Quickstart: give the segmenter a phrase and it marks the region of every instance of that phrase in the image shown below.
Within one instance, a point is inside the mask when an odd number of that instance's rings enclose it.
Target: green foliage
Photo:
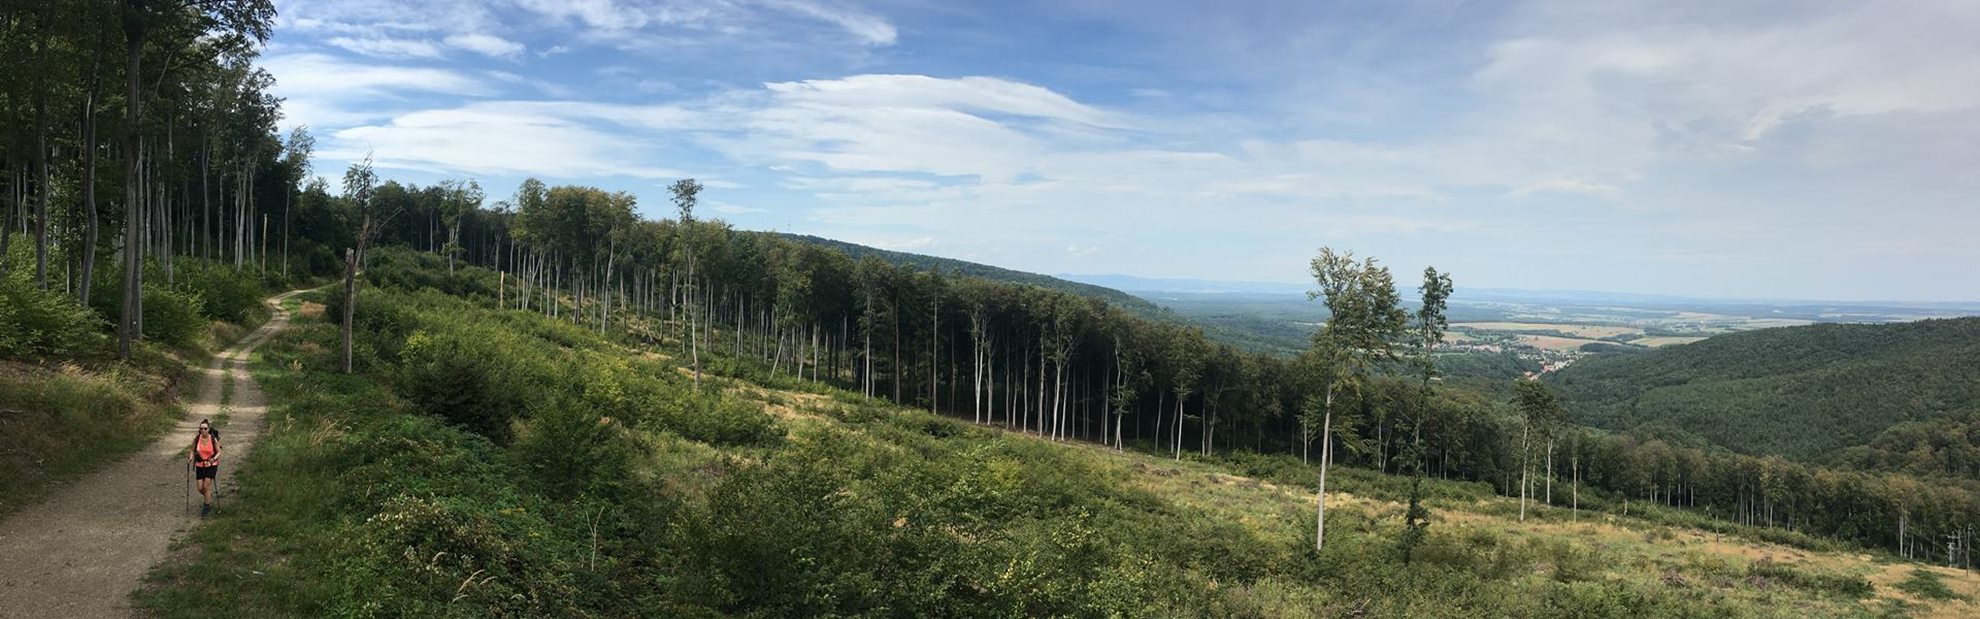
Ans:
[[[437,415],[498,442],[506,442],[511,424],[534,405],[548,408],[549,389],[561,372],[524,337],[495,325],[463,320],[455,316],[437,313],[421,316],[421,328],[409,334],[398,348],[398,374],[396,382],[402,395],[424,411]],[[373,297],[382,305],[391,301],[374,293]]]
[[[247,322],[251,314],[260,309],[265,290],[281,287],[282,282],[265,282],[252,270],[235,268],[218,262],[181,258],[174,266],[173,289],[198,299],[201,303],[197,306],[200,315],[211,320],[239,323]],[[162,283],[165,279],[161,270],[154,267],[146,273],[147,282]]]
[[[1855,599],[1868,597],[1874,594],[1875,588],[1869,581],[1860,576],[1825,573],[1790,566],[1763,559],[1749,566],[1747,574],[1752,584],[1759,587],[1778,586],[1792,587],[1813,593]]]
[[[1965,596],[1959,595],[1946,585],[1938,573],[1922,568],[1917,568],[1912,570],[1907,579],[1897,584],[1897,588],[1920,598],[1928,600],[1941,601],[1955,600],[1964,601],[1969,599]]]
[[[88,347],[100,322],[93,313],[58,288],[43,290],[36,286],[33,276],[33,245],[27,237],[17,237],[10,245],[8,255],[0,256],[0,358],[25,359],[47,359],[73,356]]]
[[[1689,345],[1661,348],[1640,354],[1598,356],[1581,361],[1550,377],[1596,426],[1620,430],[1661,423],[1704,437],[1718,445],[1746,453],[1807,458],[1871,442],[1878,434],[1903,422],[1929,420],[1980,406],[1980,317],[1877,325],[1824,324],[1759,330],[1715,337]]]
[[[157,285],[147,284],[142,287],[142,332],[144,337],[174,347],[185,348],[197,345],[201,336],[206,332],[208,321],[200,312],[204,302],[197,293]]]
[[[103,374],[10,367],[0,375],[0,435],[0,490],[0,495],[11,499],[0,507],[0,514],[32,503],[54,482],[67,479],[140,448],[171,424],[177,410],[163,401],[164,383],[134,369]]]
[[[898,267],[915,271],[936,271],[1000,282],[1017,284],[1070,293],[1103,300],[1114,306],[1123,308],[1144,316],[1159,316],[1167,314],[1149,301],[1109,288],[1065,280],[1058,278],[947,258],[892,251],[808,235],[780,234],[778,236],[839,251],[856,262],[870,255]]]

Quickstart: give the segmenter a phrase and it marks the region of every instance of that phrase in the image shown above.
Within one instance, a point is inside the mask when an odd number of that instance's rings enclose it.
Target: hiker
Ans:
[[[218,432],[212,429],[207,419],[199,422],[198,431],[188,456],[194,467],[198,491],[203,500],[200,515],[204,517],[210,515],[212,508],[212,485],[217,475],[218,459],[221,449]]]

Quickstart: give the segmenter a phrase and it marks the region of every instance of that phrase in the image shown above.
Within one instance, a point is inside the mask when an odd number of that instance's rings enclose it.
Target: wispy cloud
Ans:
[[[871,14],[843,7],[833,6],[810,0],[760,0],[768,6],[790,11],[839,26],[868,45],[893,45],[897,39],[896,28],[886,20]]]
[[[445,38],[445,43],[449,46],[496,58],[512,59],[525,52],[525,45],[486,33],[453,34]]]
[[[380,36],[366,37],[335,37],[325,40],[330,45],[367,56],[386,58],[440,58],[442,53],[439,47],[430,41],[411,39],[399,39]]]

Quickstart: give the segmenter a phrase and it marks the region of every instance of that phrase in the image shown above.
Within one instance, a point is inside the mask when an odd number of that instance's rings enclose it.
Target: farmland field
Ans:
[[[1524,322],[1469,322],[1450,325],[1455,329],[1521,332],[1541,332],[1552,331],[1589,339],[1599,339],[1630,335],[1642,335],[1645,331],[1639,327],[1598,324],[1571,324]]]
[[[1672,345],[1687,344],[1705,339],[1705,337],[1697,336],[1654,336],[1631,340],[1629,343],[1653,348]]]

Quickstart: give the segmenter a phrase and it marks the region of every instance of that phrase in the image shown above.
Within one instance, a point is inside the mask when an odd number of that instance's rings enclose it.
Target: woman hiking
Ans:
[[[211,514],[212,508],[212,485],[217,475],[218,460],[221,450],[218,431],[212,429],[208,420],[202,420],[199,424],[192,448],[188,455],[194,468],[198,491],[204,501],[200,513],[203,518]]]

